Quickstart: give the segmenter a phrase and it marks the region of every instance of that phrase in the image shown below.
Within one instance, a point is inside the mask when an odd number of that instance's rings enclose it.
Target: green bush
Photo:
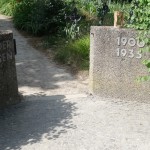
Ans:
[[[62,47],[56,52],[55,59],[62,63],[70,65],[74,67],[78,67],[84,69],[88,68],[89,64],[89,55],[90,43],[90,39],[89,35],[87,36],[85,36],[80,39],[76,40],[77,41],[72,41],[67,44],[62,49]]]
[[[16,5],[14,12],[14,23],[16,27],[20,29],[25,30],[32,33],[33,34],[37,35],[41,35],[47,33],[53,32],[57,32],[59,28],[60,27],[64,25],[64,12],[65,6],[62,0],[22,0],[21,2]]]

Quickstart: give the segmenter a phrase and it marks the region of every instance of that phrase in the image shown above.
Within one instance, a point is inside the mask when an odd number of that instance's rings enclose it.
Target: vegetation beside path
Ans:
[[[149,0],[140,1],[130,0],[131,1],[126,0],[122,1],[121,0],[111,1],[106,0],[105,2],[101,0],[89,0],[91,1],[83,0],[22,0],[0,0],[0,12],[9,15],[13,16],[13,20],[15,25],[19,30],[23,30],[33,35],[42,37],[43,45],[44,49],[53,49],[54,59],[59,62],[70,66],[73,68],[84,69],[88,69],[89,63],[89,48],[90,42],[89,38],[90,26],[93,25],[106,25],[108,26],[113,25],[113,12],[117,10],[124,12],[125,16],[125,24],[130,24],[132,28],[140,29],[145,30],[145,32],[149,31],[149,26],[150,22],[149,17],[150,14],[149,9],[150,4]],[[149,72],[150,65],[150,61],[146,59],[143,63],[147,66]],[[147,43],[149,47],[149,41],[147,38]],[[148,77],[144,77],[144,79],[149,79]],[[106,7],[107,4],[109,8]],[[149,48],[146,50],[149,51]]]

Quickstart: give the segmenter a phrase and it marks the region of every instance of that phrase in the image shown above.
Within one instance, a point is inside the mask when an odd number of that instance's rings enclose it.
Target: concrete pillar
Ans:
[[[20,100],[18,93],[17,75],[16,74],[15,58],[14,49],[13,35],[12,31],[8,31],[8,30],[6,31],[0,31],[0,107],[4,107],[4,106],[18,103]]]

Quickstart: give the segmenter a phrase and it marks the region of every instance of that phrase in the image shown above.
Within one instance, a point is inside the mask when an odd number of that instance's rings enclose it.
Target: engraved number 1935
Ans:
[[[141,59],[142,58],[142,54],[138,51],[137,50],[136,55],[133,49],[129,49],[129,50],[117,48],[117,55],[118,57],[122,56],[120,57],[125,57],[126,56],[130,58],[134,58],[134,57],[138,59]]]

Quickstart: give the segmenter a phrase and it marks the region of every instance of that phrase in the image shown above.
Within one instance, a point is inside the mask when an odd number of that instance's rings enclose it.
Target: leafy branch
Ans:
[[[150,53],[150,22],[150,8],[149,10],[150,4],[150,0],[134,0],[131,7],[130,16],[130,24],[129,26],[138,30],[139,32],[139,38],[144,41],[146,45],[145,47],[141,49],[141,52],[146,53]],[[150,81],[150,58],[148,58],[142,61],[142,63],[147,67],[148,71],[148,75],[140,77],[139,80],[142,81]]]

